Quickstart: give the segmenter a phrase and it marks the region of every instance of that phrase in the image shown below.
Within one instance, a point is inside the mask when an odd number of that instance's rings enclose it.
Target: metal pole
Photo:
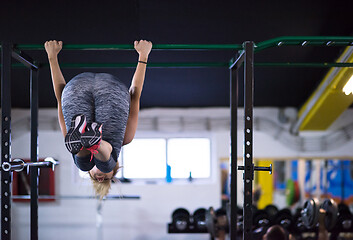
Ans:
[[[97,197],[93,196],[66,195],[41,195],[37,198],[40,199],[46,199],[65,200],[73,200],[92,199],[97,200]],[[137,196],[131,195],[110,195],[103,198],[105,200],[139,200],[140,198],[140,196],[136,195]],[[30,199],[30,195],[14,195],[13,194],[12,199]]]
[[[213,67],[216,68],[221,67],[219,68],[229,67],[229,63],[227,62],[172,62],[167,62],[163,63],[148,63],[148,68],[209,68]],[[130,63],[63,63],[59,66],[62,68],[82,68],[80,69],[89,68],[87,69],[94,68],[136,68],[136,62],[132,62]],[[12,66],[14,68],[23,68],[28,67],[22,63],[13,63]],[[40,67],[49,67],[49,64],[43,63]]]
[[[96,234],[96,239],[99,240],[104,239],[103,236],[103,218],[102,213],[103,201],[98,199],[97,201],[96,224],[96,230],[97,230]]]
[[[11,157],[11,60],[12,44],[5,42],[2,43],[1,56],[2,67],[1,70],[1,106],[2,110],[1,141],[1,165],[10,161]],[[11,190],[10,186],[11,180],[11,173],[9,172],[2,171],[1,176],[1,240],[11,240]]]
[[[174,62],[168,63],[148,63],[148,67],[153,68],[201,68],[220,67],[224,68],[229,66],[229,62],[189,62],[191,63],[185,62]],[[62,68],[136,68],[136,63],[63,63],[59,66]],[[43,64],[43,67],[49,67],[49,65],[47,64]]]
[[[249,41],[244,43],[245,47],[244,82],[244,135],[244,157],[243,155],[245,169],[244,174],[244,216],[244,224],[243,239],[252,239],[252,184],[254,171],[253,166],[253,151],[252,153],[253,145],[253,85],[254,50],[254,43]]]
[[[253,170],[256,171],[268,171],[271,175],[272,173],[272,165],[271,163],[269,167],[255,166],[254,166]],[[238,166],[238,170],[245,170],[245,167],[243,166]]]
[[[230,100],[231,116],[231,159],[230,163],[231,169],[230,197],[230,207],[231,205],[230,214],[230,240],[236,240],[237,236],[237,176],[237,119],[238,97],[238,65],[232,65],[230,72],[230,96],[231,102]]]
[[[30,91],[31,113],[31,162],[38,162],[38,71],[32,70],[31,68],[30,73]],[[30,170],[31,199],[31,240],[38,240],[38,171],[39,171],[38,167],[31,167]]]
[[[53,170],[54,171],[55,166],[59,164],[59,162],[53,159],[52,161],[47,160],[40,162],[25,162],[21,159],[15,159],[10,162],[5,162],[1,165],[2,167],[2,171],[21,171],[26,167],[36,167],[40,168],[45,167],[51,167]]]

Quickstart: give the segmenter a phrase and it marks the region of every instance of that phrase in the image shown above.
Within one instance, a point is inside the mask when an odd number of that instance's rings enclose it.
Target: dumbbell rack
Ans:
[[[248,41],[243,44],[244,50],[240,52],[235,62],[230,67],[230,73],[231,119],[231,161],[230,202],[231,207],[230,214],[230,226],[237,226],[237,170],[243,170],[244,190],[243,221],[244,228],[243,235],[243,239],[252,239],[252,227],[253,223],[252,202],[252,185],[254,177],[254,171],[267,171],[272,172],[272,166],[268,167],[258,167],[253,165],[253,113],[254,69],[254,42]],[[237,119],[238,97],[238,93],[239,71],[244,64],[244,146],[244,153],[243,157],[244,161],[244,166],[237,167]],[[237,236],[236,227],[230,227],[230,239],[235,240]]]

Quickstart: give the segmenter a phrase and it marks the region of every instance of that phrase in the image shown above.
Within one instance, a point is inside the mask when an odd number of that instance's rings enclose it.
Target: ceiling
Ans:
[[[52,1],[11,1],[2,2],[0,10],[0,40],[6,40],[20,44],[40,44],[53,38],[72,44],[126,44],[138,39],[149,39],[155,44],[240,44],[247,40],[258,42],[281,36],[351,36],[353,32],[353,22],[350,17],[353,5],[352,1],[262,1],[230,1],[180,0],[176,1],[140,0],[102,1],[61,1],[56,4]],[[229,70],[225,68],[149,68],[147,72],[141,103],[142,108],[159,107],[209,107],[229,105]],[[254,106],[301,107],[322,79],[328,69],[319,68],[257,67],[255,71],[255,85]],[[255,62],[333,62],[343,52],[343,47],[301,47],[291,46],[264,50],[255,55]],[[235,55],[235,51],[155,51],[151,53],[149,62],[227,62]],[[113,62],[136,62],[137,54],[132,51],[66,51],[60,52],[60,62],[90,62],[94,63]],[[12,108],[29,108],[29,75],[27,69],[12,69]],[[39,107],[56,107],[56,103],[50,77],[49,69],[45,67],[40,70],[39,86]],[[118,76],[128,87],[133,73],[133,69],[63,69],[63,73],[67,81],[82,71],[100,72],[108,72]],[[24,51],[33,58],[44,64],[47,60],[44,51]],[[240,94],[240,106],[242,103],[242,94]]]

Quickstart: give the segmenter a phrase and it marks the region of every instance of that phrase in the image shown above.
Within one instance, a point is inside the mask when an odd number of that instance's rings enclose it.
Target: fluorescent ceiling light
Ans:
[[[343,88],[343,92],[347,95],[351,95],[349,94],[353,93],[353,74]]]

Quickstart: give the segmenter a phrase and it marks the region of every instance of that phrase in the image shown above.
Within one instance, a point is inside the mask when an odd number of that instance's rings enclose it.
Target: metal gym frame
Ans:
[[[318,37],[308,36],[306,37],[280,37],[261,42],[257,44],[249,41],[243,44],[157,44],[153,46],[153,50],[229,50],[238,51],[238,55],[228,63],[211,63],[207,62],[193,63],[148,63],[149,67],[163,68],[190,67],[194,68],[207,67],[228,67],[230,71],[230,77],[231,147],[230,163],[231,167],[230,196],[230,227],[230,239],[235,240],[237,235],[237,170],[243,170],[244,188],[244,203],[243,208],[244,222],[243,239],[252,239],[252,183],[255,170],[271,172],[272,167],[262,167],[254,166],[253,159],[253,110],[254,66],[268,67],[353,67],[353,63],[280,63],[276,62],[254,63],[254,53],[273,47],[290,46],[353,46],[353,37]],[[11,157],[11,68],[26,67],[30,69],[31,90],[31,162],[36,162],[38,158],[38,72],[39,66],[21,50],[44,50],[43,45],[35,44],[22,44],[14,45],[8,42],[2,42],[1,49],[1,94],[2,122],[1,165],[7,167],[12,166]],[[5,171],[2,166],[1,181],[1,239],[11,239],[11,171]],[[237,120],[239,68],[244,67],[244,151],[243,156],[244,166],[237,166]],[[31,169],[31,239],[38,239],[38,166],[34,165]],[[66,50],[134,50],[133,46],[128,44],[83,44],[77,45],[67,44],[62,47]],[[61,68],[126,68],[135,67],[137,63],[61,63]],[[11,58],[18,60],[20,64],[12,63]],[[48,65],[43,63],[40,67]]]
[[[54,167],[59,163],[55,160],[50,158],[42,162],[38,162],[38,75],[38,65],[29,57],[23,53],[14,49],[11,43],[3,42],[1,46],[1,109],[2,107],[1,144],[1,239],[11,239],[11,184],[13,171],[22,171],[26,166],[30,171],[30,188],[31,192],[30,196],[31,212],[31,239],[38,239],[38,184],[39,168],[44,167],[51,167],[54,171]],[[12,58],[14,58],[30,70],[30,104],[31,120],[30,127],[31,133],[30,137],[31,161],[26,163],[20,159],[11,160],[11,66]]]

